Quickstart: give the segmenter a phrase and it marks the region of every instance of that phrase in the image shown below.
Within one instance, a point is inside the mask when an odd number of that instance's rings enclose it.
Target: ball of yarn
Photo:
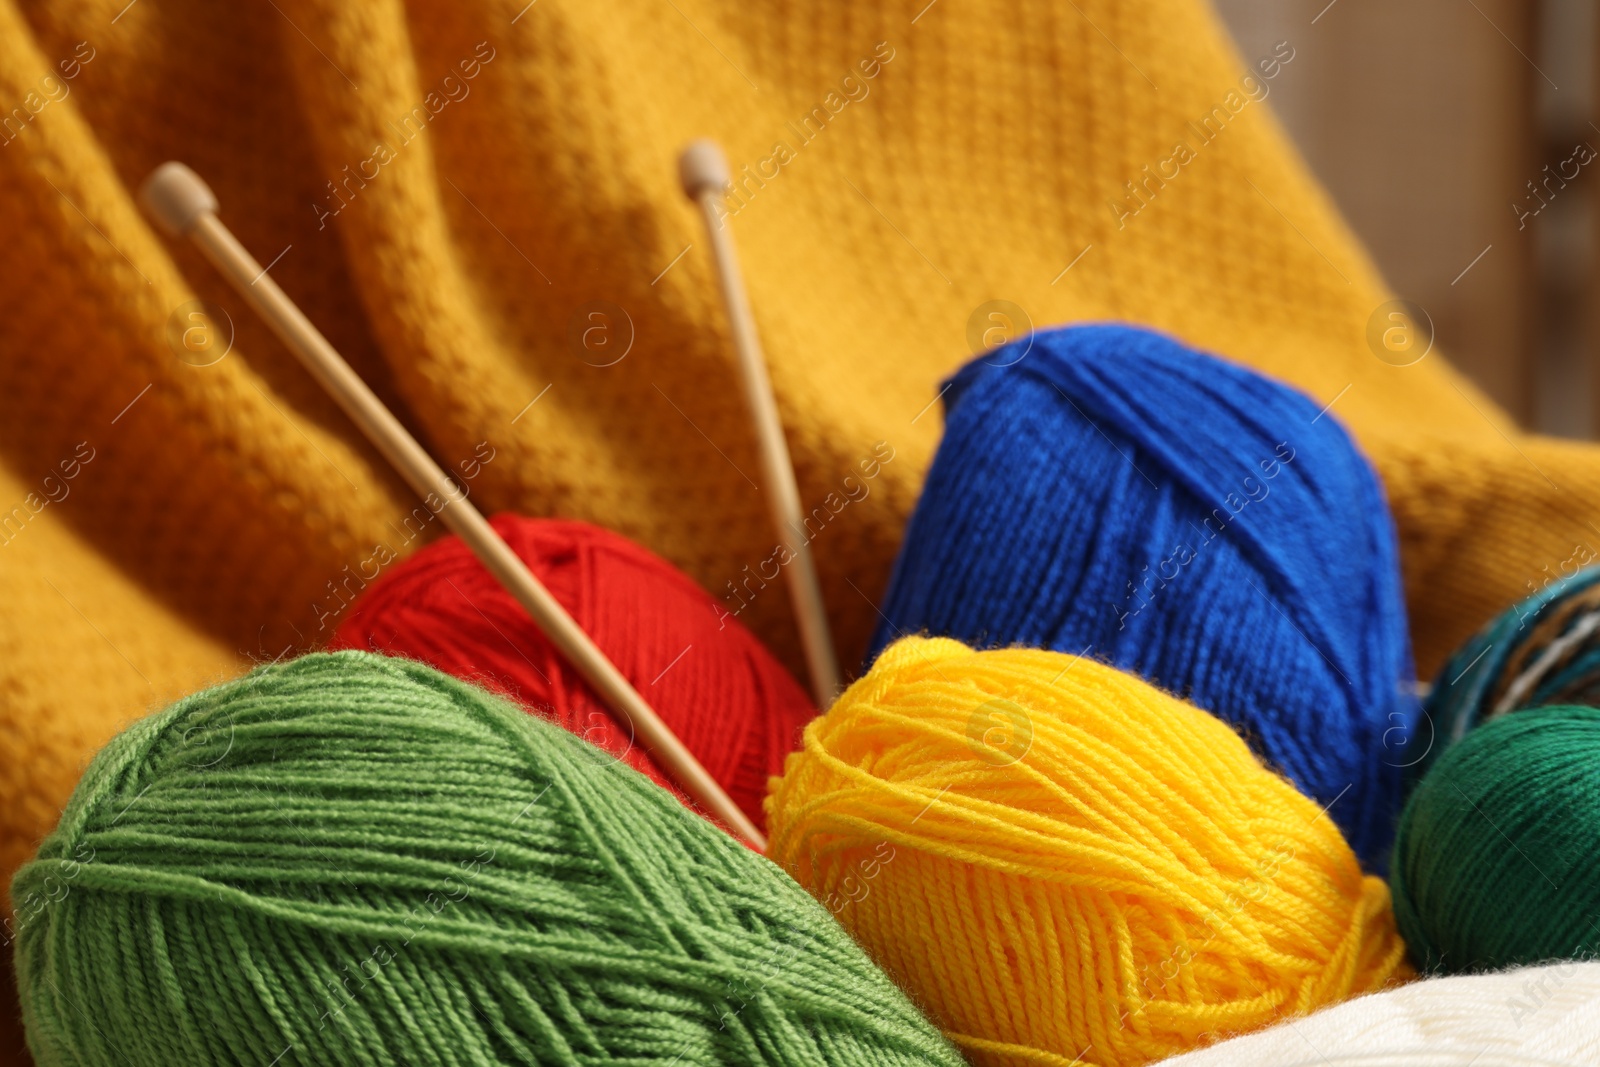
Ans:
[[[745,1064],[763,1062],[961,1066],[958,1055],[808,895],[779,869],[684,809],[666,792],[585,742],[484,692],[415,662],[350,652],[306,656],[191,696],[125,730],[94,759],[51,836],[13,882],[20,926],[16,963],[30,1047],[41,1067],[70,1064],[160,1065],[598,1063]]]
[[[692,580],[655,555],[615,533],[582,522],[497,515],[491,524],[749,817],[762,824],[766,785],[815,713],[805,693],[756,638]],[[672,782],[459,538],[449,535],[416,552],[370,586],[338,628],[330,648],[368,650],[415,659],[505,695],[617,756],[672,789]]]
[[[1093,660],[1038,650],[974,651],[954,640],[909,638],[895,644],[809,728],[769,799],[770,855],[816,895],[979,1067],[1072,1062],[1131,1067],[1371,990],[1408,974],[1383,881],[1367,875],[1320,805],[1265,768],[1228,725],[1124,672]]]
[[[983,647],[1021,645],[1096,656],[1144,677],[1234,724],[1268,762],[1324,804],[1365,863],[1382,869],[1401,800],[1403,749],[1418,713],[1395,536],[1384,494],[1370,466],[1330,412],[1286,386],[1139,328],[1098,324],[1039,333],[970,363],[947,383],[945,431],[894,570],[873,647],[880,649],[904,632],[949,636]]]
[[[1520,708],[1554,704],[1600,705],[1600,567],[1591,567],[1558,580],[1499,615],[1457,651],[1440,671],[1425,707],[1426,721],[1419,729],[1419,754],[1410,761],[1413,781],[1419,780],[1440,754],[1476,726]]]
[[[1434,978],[1352,1000],[1300,1019],[1162,1062],[1162,1067],[1515,1067],[1587,1067],[1600,1060],[1600,962],[1566,962],[1495,973]]]
[[[1552,706],[1522,711],[1482,725],[1445,752],[1418,785],[1403,810],[1391,874],[1397,920],[1419,968],[1456,973],[1600,954],[1600,770],[1600,708]]]

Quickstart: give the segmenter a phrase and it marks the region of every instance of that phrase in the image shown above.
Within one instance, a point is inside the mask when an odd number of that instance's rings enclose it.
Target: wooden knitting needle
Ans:
[[[718,218],[718,203],[730,181],[729,168],[721,148],[711,139],[693,141],[680,155],[679,172],[684,193],[700,207],[715,262],[719,283],[735,346],[745,400],[756,429],[771,522],[795,558],[786,573],[816,699],[825,710],[839,693],[840,676],[809,538],[803,524],[798,487],[757,332],[737,262],[731,234]]]
[[[535,624],[676,781],[693,798],[758,849],[766,849],[763,835],[475,508],[454,480],[440,468],[218,218],[218,200],[200,177],[182,163],[168,162],[155,169],[139,194],[146,209],[172,235],[190,237],[212,263],[266,322],[392,465],[425,500],[432,493],[446,502],[439,515],[529,614]]]

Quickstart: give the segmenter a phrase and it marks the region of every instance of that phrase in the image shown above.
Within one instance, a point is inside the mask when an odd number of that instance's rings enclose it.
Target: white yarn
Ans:
[[[1587,643],[1600,625],[1600,612],[1590,612],[1544,649],[1535,660],[1507,689],[1503,697],[1490,712],[1491,717],[1500,716],[1522,706],[1539,682],[1558,664],[1563,661],[1574,647]]]
[[[1356,999],[1203,1049],[1161,1061],[1160,1067],[1593,1067],[1600,1062],[1600,962],[1563,962],[1490,974],[1432,978]]]

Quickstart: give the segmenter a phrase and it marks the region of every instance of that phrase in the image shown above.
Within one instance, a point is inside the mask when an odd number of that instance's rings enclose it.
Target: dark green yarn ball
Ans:
[[[1562,577],[1504,611],[1459,648],[1440,670],[1424,708],[1425,715],[1411,746],[1421,754],[1409,759],[1408,782],[1413,786],[1446,750],[1479,725],[1521,708],[1559,704],[1600,705],[1600,565]]]
[[[29,1044],[41,1067],[61,1065],[336,1064],[962,1064],[958,1055],[814,900],[775,866],[683,808],[671,795],[581,740],[483,692],[416,663],[348,652],[307,656],[194,695],[124,731],[93,760],[52,835],[12,883],[19,927],[16,962]]]
[[[1391,887],[1398,926],[1419,969],[1447,973],[1467,973],[1560,959],[1595,958],[1600,949],[1600,709],[1573,705],[1524,709],[1477,727],[1444,753],[1419,784],[1402,812],[1391,870]]]

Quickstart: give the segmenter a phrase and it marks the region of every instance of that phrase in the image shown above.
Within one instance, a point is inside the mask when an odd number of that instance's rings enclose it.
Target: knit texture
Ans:
[[[1600,705],[1600,567],[1591,567],[1561,576],[1494,618],[1447,660],[1439,672],[1425,706],[1426,718],[1419,727],[1414,756],[1407,759],[1411,781],[1419,780],[1443,752],[1478,725],[1524,707],[1560,704]]]
[[[672,1062],[682,1064],[961,1064],[960,1058],[816,903],[777,868],[686,811],[664,791],[583,741],[486,693],[411,661],[351,652],[312,655],[191,696],[121,733],[91,764],[55,830],[13,883],[21,924],[17,964],[30,1045],[39,1064],[431,1064]]]
[[[1319,805],[1264,768],[1226,724],[1120,671],[1088,659],[1029,649],[976,652],[953,640],[909,638],[893,646],[810,727],[769,800],[770,854],[825,904],[978,1067],[1072,1063],[1132,1067],[1381,987],[1409,974],[1383,881],[1362,874],[1356,858]]]
[[[944,390],[947,428],[911,522],[881,612],[874,650],[905,633],[941,634],[984,646],[1024,645],[1093,656],[1132,671],[1233,723],[1269,763],[1326,806],[1362,860],[1378,868],[1387,860],[1417,704],[1392,520],[1375,474],[1335,419],[1299,392],[1145,330],[1116,326],[1085,326],[1039,333],[969,363]]]
[[[617,535],[584,523],[500,515],[491,524],[749,817],[763,825],[767,778],[777,773],[815,711],[799,686],[743,626],[694,583],[657,556]],[[447,536],[414,554],[372,585],[341,624],[330,647],[362,649],[411,658],[503,694],[620,758],[668,788],[675,788],[637,741],[535,626],[527,614],[456,536]]]
[[[1600,524],[1600,456],[1593,447],[1524,436],[1434,353],[1408,368],[1377,360],[1365,343],[1367,319],[1390,294],[1261,101],[1239,91],[1262,56],[1238,56],[1203,0],[984,0],[753,5],[726,0],[600,3],[281,0],[238,6],[190,0],[0,0],[0,111],[14,119],[0,157],[0,460],[15,488],[0,503],[7,516],[87,437],[100,458],[0,553],[0,690],[5,874],[48,829],[98,738],[198,677],[325,641],[328,586],[386,542],[401,555],[438,533],[437,521],[406,522],[420,505],[193,248],[158,235],[134,204],[134,188],[162,160],[184,159],[217,190],[226,222],[444,465],[458,472],[484,441],[496,456],[470,485],[486,510],[582,518],[614,529],[661,554],[719,597],[772,553],[757,458],[698,221],[676,184],[675,153],[697,135],[721,139],[741,186],[728,208],[808,513],[825,503],[879,439],[897,456],[818,536],[815,547],[842,657],[853,662],[865,647],[903,524],[939,436],[937,383],[971,356],[968,320],[996,297],[1020,304],[1034,324],[1114,318],[1144,323],[1297,384],[1346,421],[1385,477],[1398,517],[1420,662],[1425,672]],[[230,353],[206,368],[176,358],[168,338],[175,311],[197,297],[224,307],[235,335]],[[781,580],[762,591],[740,616],[798,673],[802,664]],[[84,563],[39,568],[58,510]],[[606,337],[627,350],[584,348],[588,305],[606,301]],[[43,578],[99,573],[67,610]],[[1157,174],[1180,139],[1196,156],[1168,181]]]
[[[30,520],[24,532],[0,548],[4,609],[0,611],[0,924],[11,909],[6,902],[10,878],[54,824],[73,787],[93,754],[133,719],[248,668],[249,660],[159,599],[128,572],[117,567],[64,518],[66,503],[49,505]],[[33,487],[0,464],[0,492],[4,499],[22,499]],[[16,1012],[0,1009],[0,1030],[11,1024]],[[0,928],[0,943],[9,946],[12,932]],[[79,478],[90,478],[96,458]]]
[[[1405,807],[1395,845],[1392,882],[1396,915],[1417,967],[1449,973],[1464,973],[1556,959],[1592,959],[1600,955],[1600,872],[1595,863],[1595,847],[1600,838],[1600,791],[1595,782],[1600,756],[1600,708],[1553,706],[1526,710],[1484,724],[1446,751],[1422,780]]]
[[[1164,1061],[1162,1067],[1534,1067],[1580,1067],[1600,1059],[1600,962],[1569,962],[1481,975],[1436,978],[1356,999],[1267,1030]]]

